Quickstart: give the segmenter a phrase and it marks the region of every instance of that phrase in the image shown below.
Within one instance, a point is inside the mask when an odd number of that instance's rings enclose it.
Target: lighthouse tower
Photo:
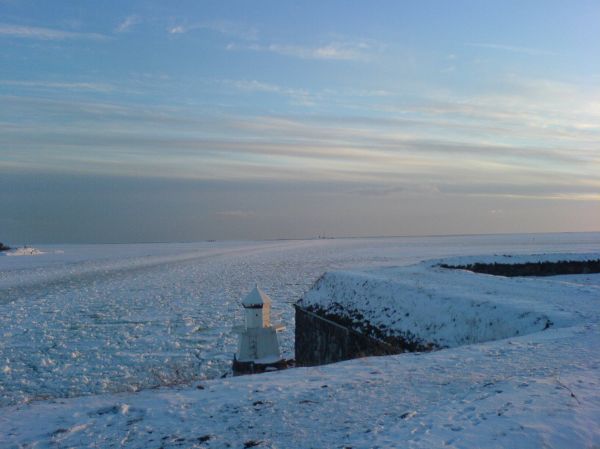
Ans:
[[[277,337],[277,331],[284,329],[284,326],[277,324],[271,324],[270,317],[271,299],[256,286],[242,301],[245,317],[245,324],[234,327],[234,332],[239,333],[239,340],[238,351],[234,359],[234,364],[233,368],[235,372],[248,372],[263,371],[270,366],[277,367],[282,364]]]

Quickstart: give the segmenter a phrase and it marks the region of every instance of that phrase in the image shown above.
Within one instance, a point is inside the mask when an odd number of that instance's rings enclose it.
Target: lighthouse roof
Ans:
[[[261,306],[265,304],[270,304],[271,300],[269,296],[265,293],[256,285],[251,292],[246,296],[242,302],[243,307]]]

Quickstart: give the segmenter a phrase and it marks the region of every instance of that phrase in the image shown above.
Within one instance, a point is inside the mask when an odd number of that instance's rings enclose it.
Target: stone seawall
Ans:
[[[360,333],[305,309],[295,304],[295,358],[297,366],[315,366],[362,357],[396,354],[404,351],[402,349]]]

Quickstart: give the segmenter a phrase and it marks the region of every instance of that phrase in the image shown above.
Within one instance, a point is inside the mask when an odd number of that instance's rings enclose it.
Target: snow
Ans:
[[[46,254],[38,249],[30,247],[22,247],[17,249],[1,252],[0,251],[0,255],[2,254],[8,256],[35,256],[44,254]]]
[[[42,247],[45,257],[0,259],[0,447],[242,447],[253,440],[261,447],[514,447],[516,448],[600,446],[600,275],[560,276],[549,278],[504,278],[436,267],[439,260],[482,261],[504,254],[542,259],[600,253],[600,234],[541,235],[252,242],[145,245],[114,245]],[[293,343],[293,304],[326,270],[332,281],[322,285],[352,305],[369,292],[380,292],[382,299],[365,310],[394,330],[393,315],[377,315],[380,306],[394,297],[427,320],[427,309],[436,314],[431,324],[449,323],[447,316],[504,319],[504,325],[487,334],[462,326],[428,329],[415,327],[415,332],[449,347],[445,350],[354,360],[332,365],[221,379],[237,344],[230,325],[240,316],[242,295],[258,281],[273,299],[273,308],[289,326],[280,339],[289,356]],[[543,331],[534,323],[537,317],[548,317],[554,325]],[[366,286],[354,296],[347,292],[360,279]],[[304,300],[325,301],[313,291]],[[460,340],[467,337],[476,344],[463,345]]]
[[[357,311],[371,324],[383,330],[390,336],[402,336],[423,344],[430,343],[438,347],[451,347],[500,339],[540,331],[550,326],[566,326],[576,321],[576,314],[585,314],[592,305],[583,306],[574,311],[566,307],[563,297],[572,293],[572,287],[565,285],[549,284],[543,280],[528,278],[504,278],[495,276],[477,275],[469,271],[444,269],[437,266],[447,260],[425,262],[414,266],[383,268],[361,272],[340,272],[326,273],[302,299],[300,303],[303,307],[317,306],[323,310],[348,316],[348,311]],[[501,256],[483,258],[489,263],[499,262],[507,259],[515,261],[560,260],[565,258],[564,253],[534,256],[509,258]],[[568,257],[576,260],[598,259],[598,253]],[[555,295],[548,297],[548,289],[539,287],[551,285]],[[470,258],[452,258],[453,261],[462,263]]]

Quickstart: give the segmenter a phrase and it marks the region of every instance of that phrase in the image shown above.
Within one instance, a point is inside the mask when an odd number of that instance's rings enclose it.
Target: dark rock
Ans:
[[[514,264],[506,263],[476,263],[464,265],[453,265],[443,264],[439,265],[441,268],[466,270],[478,273],[509,277],[546,276],[600,273],[600,258],[594,260],[578,261],[536,262],[531,262]]]

